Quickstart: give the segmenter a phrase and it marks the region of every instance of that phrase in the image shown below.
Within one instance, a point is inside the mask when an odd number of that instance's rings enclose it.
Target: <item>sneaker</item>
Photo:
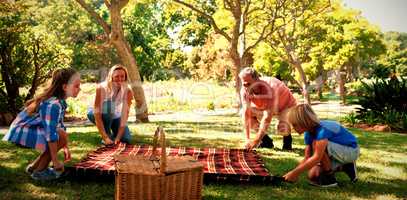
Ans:
[[[290,135],[286,136],[284,136],[283,139],[283,148],[281,149],[286,150],[292,150],[292,136]]]
[[[262,140],[259,146],[261,148],[273,148],[274,146],[273,141],[266,133],[262,139]]]
[[[25,168],[25,172],[30,175],[34,172],[33,166],[30,164],[26,166],[28,167]]]
[[[338,185],[338,184],[335,177],[334,173],[330,172],[324,172],[316,179],[318,180],[310,181],[310,184],[314,186],[327,188],[328,187],[334,187]]]
[[[47,168],[42,171],[37,172],[33,172],[31,175],[31,178],[37,181],[48,181],[55,180],[59,178],[60,174],[56,173],[52,168]]]
[[[357,182],[358,178],[357,175],[357,171],[355,162],[351,162],[353,163],[348,163],[343,165],[342,167],[342,171],[346,173],[350,179],[351,182],[353,183]]]

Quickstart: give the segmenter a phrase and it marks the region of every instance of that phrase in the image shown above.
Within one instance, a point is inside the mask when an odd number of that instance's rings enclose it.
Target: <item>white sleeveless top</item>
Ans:
[[[100,83],[99,87],[103,90],[103,92],[105,95],[103,99],[103,103],[102,106],[106,101],[110,101],[112,102],[113,114],[113,119],[115,119],[120,118],[122,114],[122,110],[123,104],[125,101],[127,104],[127,91],[128,87],[125,86],[127,85],[122,85],[122,86],[116,95],[114,92],[112,92],[108,93],[107,84],[107,82],[105,81],[101,83]]]

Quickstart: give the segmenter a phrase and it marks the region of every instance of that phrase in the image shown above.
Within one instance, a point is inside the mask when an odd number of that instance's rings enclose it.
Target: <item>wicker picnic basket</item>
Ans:
[[[153,148],[151,156],[133,155],[118,155],[114,156],[116,169],[115,182],[115,200],[133,200],[137,199],[144,200],[162,200],[160,199],[171,200],[186,199],[190,200],[201,199],[201,195],[203,179],[203,165],[189,156],[166,156],[165,134],[162,128],[159,126],[155,132],[153,143]],[[158,135],[160,135],[161,156],[157,156]]]

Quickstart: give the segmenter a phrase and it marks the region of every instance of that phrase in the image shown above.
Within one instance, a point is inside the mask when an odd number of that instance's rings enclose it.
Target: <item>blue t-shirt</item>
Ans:
[[[307,130],[304,134],[304,140],[306,145],[312,145],[313,140],[319,140],[328,139],[328,141],[332,142],[346,146],[349,146],[355,148],[357,147],[357,140],[355,136],[349,131],[338,123],[334,121],[325,120],[321,120],[319,125],[316,129],[316,133],[314,137],[311,133],[310,134]]]

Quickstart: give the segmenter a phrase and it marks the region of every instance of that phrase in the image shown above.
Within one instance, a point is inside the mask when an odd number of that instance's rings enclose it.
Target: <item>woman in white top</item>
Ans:
[[[111,68],[105,81],[97,85],[96,94],[93,108],[90,109],[88,113],[88,119],[96,125],[105,145],[117,144],[118,142],[130,143],[131,137],[130,131],[127,125],[127,122],[133,94],[128,84],[128,74],[127,70],[123,65],[117,64]]]

